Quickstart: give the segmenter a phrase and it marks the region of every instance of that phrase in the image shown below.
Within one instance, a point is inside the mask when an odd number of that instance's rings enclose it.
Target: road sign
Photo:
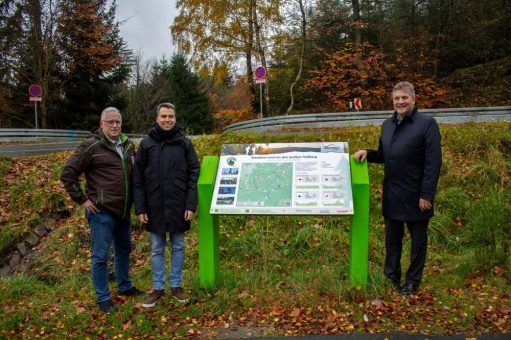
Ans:
[[[33,84],[29,86],[28,91],[30,95],[30,96],[35,97],[41,97],[42,93],[42,89],[40,85],[36,84]]]
[[[354,104],[355,108],[357,111],[361,111],[362,109],[362,105],[361,98],[354,98]]]
[[[266,84],[266,80],[267,72],[265,67],[263,66],[258,66],[254,71],[254,78],[255,83],[260,85],[260,118],[264,117],[263,116],[262,105],[262,84]]]
[[[28,91],[30,95],[30,96],[29,100],[34,102],[35,120],[35,128],[38,129],[38,119],[37,108],[37,104],[38,100],[39,102],[41,101],[42,89],[40,85],[36,84],[33,84],[29,86]]]
[[[267,75],[267,72],[264,66],[259,66],[255,68],[254,75],[256,79],[265,79]]]

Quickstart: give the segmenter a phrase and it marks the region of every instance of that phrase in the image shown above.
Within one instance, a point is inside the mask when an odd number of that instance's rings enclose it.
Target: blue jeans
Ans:
[[[151,242],[152,246],[151,253],[151,260],[153,271],[153,288],[156,290],[161,290],[165,289],[166,271],[165,251],[167,242],[167,234],[151,233]],[[170,285],[171,288],[181,287],[182,279],[182,269],[185,257],[185,234],[184,233],[169,233],[171,246],[170,271],[169,275]]]
[[[86,217],[89,223],[91,230],[91,244],[92,248],[91,267],[91,271],[92,279],[96,294],[97,301],[100,302],[110,299],[107,264],[109,257],[110,248],[113,241],[114,249],[114,269],[117,286],[120,291],[129,289],[133,286],[129,274],[129,255],[131,251],[131,230],[130,219],[124,219],[115,217],[103,210],[94,214],[86,213]]]

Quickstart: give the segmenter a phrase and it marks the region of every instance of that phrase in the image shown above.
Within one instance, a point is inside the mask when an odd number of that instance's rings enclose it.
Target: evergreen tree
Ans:
[[[170,101],[176,106],[178,122],[189,134],[198,134],[210,131],[213,127],[213,119],[210,112],[209,97],[207,93],[203,88],[200,80],[198,76],[192,72],[183,55],[177,54],[172,57],[171,62],[168,68],[164,73],[166,78],[169,82],[171,90],[171,96]]]
[[[106,6],[107,0],[62,0],[62,12],[59,23],[60,42],[62,57],[66,71],[66,85],[64,89],[66,101],[66,114],[60,117],[59,126],[65,128],[90,129],[98,125],[100,112],[107,106],[116,106],[122,111],[127,105],[125,98],[121,96],[121,86],[127,79],[129,75],[129,67],[124,61],[130,57],[130,53],[126,48],[126,44],[119,34],[118,23],[114,22],[116,2],[114,1],[108,10]]]

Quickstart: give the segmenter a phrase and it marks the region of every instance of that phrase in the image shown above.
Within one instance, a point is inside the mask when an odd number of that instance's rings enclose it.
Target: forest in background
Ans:
[[[236,1],[181,0],[177,2],[178,14],[171,27],[172,42],[179,52],[169,60],[144,60],[128,48],[119,33],[120,22],[116,19],[116,1],[98,0],[5,0],[0,3],[0,127],[34,127],[33,103],[29,102],[27,90],[30,84],[37,83],[43,88],[39,127],[89,130],[98,124],[98,115],[105,106],[117,106],[124,114],[124,131],[144,133],[153,122],[156,103],[171,100],[178,109],[178,120],[188,133],[209,133],[231,123],[259,117],[259,86],[253,83],[253,70],[261,64],[268,70],[268,82],[263,88],[263,116],[320,112],[349,111],[349,100],[360,96],[365,110],[387,110],[391,108],[389,91],[398,80],[409,80],[416,85],[419,108],[510,105],[511,80],[511,2],[504,0],[477,1],[473,0],[258,0]]]

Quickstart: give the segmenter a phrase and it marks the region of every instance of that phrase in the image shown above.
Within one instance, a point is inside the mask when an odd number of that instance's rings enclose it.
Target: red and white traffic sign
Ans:
[[[267,72],[264,66],[259,66],[255,68],[254,75],[256,79],[265,79],[267,75]]]
[[[42,93],[42,89],[40,85],[36,84],[33,84],[29,86],[28,91],[30,95],[30,96],[35,97],[41,97]]]
[[[354,106],[357,111],[361,111],[362,109],[362,104],[361,99],[359,96],[358,98],[354,98]]]

